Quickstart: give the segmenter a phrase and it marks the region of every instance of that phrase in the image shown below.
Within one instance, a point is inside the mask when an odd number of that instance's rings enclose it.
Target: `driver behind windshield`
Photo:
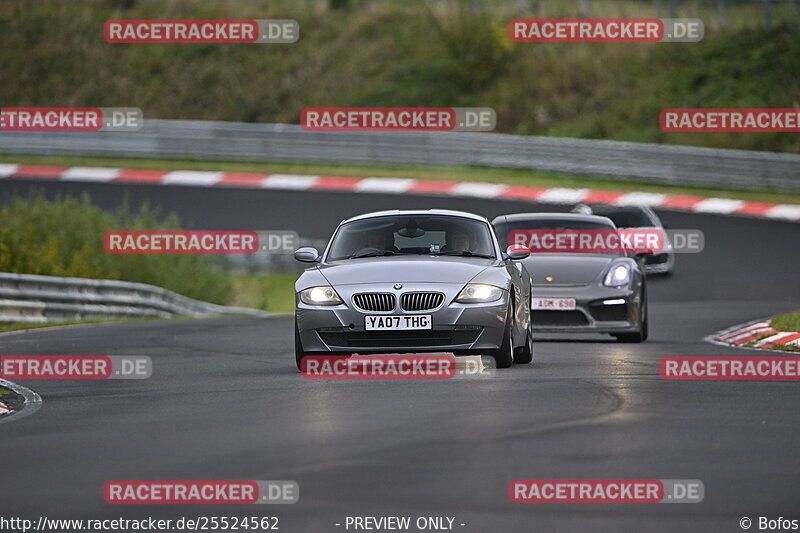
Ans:
[[[457,232],[449,235],[448,244],[445,250],[452,251],[470,251],[470,237],[467,233],[461,232]]]
[[[383,216],[376,219],[355,220],[344,224],[335,233],[326,256],[327,261],[391,255],[458,255],[495,258],[495,250],[491,236],[491,229],[485,221],[476,220],[447,216],[432,215],[416,217],[398,216]]]
[[[367,235],[364,248],[369,249],[376,249],[380,251],[386,251],[399,252],[399,249],[393,244],[394,240],[394,236],[391,231],[381,230],[376,230],[371,232]]]

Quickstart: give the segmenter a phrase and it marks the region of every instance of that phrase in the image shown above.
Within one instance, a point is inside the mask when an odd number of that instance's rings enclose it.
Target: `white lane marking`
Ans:
[[[302,190],[309,189],[319,180],[319,176],[284,174],[271,174],[261,182],[261,188],[268,188],[279,189]]]
[[[508,186],[504,184],[500,184],[480,182],[459,182],[456,186],[446,193],[455,196],[470,196],[488,198],[494,198],[500,195]]]
[[[19,168],[19,164],[0,164],[0,178],[4,178],[13,175],[17,172]]]
[[[696,212],[729,214],[734,212],[741,208],[744,204],[744,201],[739,200],[720,198],[708,198],[699,202],[692,207],[691,210]]]
[[[726,339],[741,335],[758,329],[762,329],[770,325],[769,321],[762,321],[732,328],[726,331],[719,335],[719,339]]]
[[[800,221],[800,205],[795,205],[781,204],[772,208],[764,213],[764,216],[768,218],[787,219],[789,220]]]
[[[409,178],[392,178],[370,177],[363,179],[355,185],[355,191],[360,192],[374,192],[397,193],[403,193],[408,191],[417,180]]]
[[[193,186],[212,186],[219,182],[224,176],[224,172],[198,171],[171,171],[161,178],[161,184],[168,185]]]
[[[619,206],[632,205],[638,205],[657,206],[662,204],[667,197],[667,194],[640,192],[630,192],[618,198],[615,204]]]
[[[726,342],[734,343],[734,344],[750,337],[758,335],[768,331],[775,331],[770,327],[765,327],[761,328],[757,328],[734,336],[727,339]]]
[[[61,173],[60,179],[68,181],[84,181],[91,182],[96,181],[100,182],[114,180],[123,170],[119,168],[79,167],[72,167]]]
[[[759,347],[767,344],[775,342],[783,338],[794,334],[794,332],[779,332],[779,333],[763,339],[754,344],[755,347]]]
[[[578,203],[582,201],[590,191],[589,189],[556,188],[555,188],[550,188],[540,195],[537,199],[538,202],[553,203],[562,203],[566,204],[573,203]]]

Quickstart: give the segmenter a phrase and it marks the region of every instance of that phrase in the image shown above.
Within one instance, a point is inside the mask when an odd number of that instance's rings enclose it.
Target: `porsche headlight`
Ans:
[[[502,289],[488,284],[467,284],[455,299],[456,302],[461,303],[481,303],[492,302],[500,299],[502,295]]]
[[[303,303],[311,305],[337,305],[343,302],[332,286],[317,286],[300,291],[300,299]]]
[[[632,271],[630,266],[626,264],[619,264],[612,267],[607,274],[604,281],[604,286],[617,287],[621,287],[630,284]]]

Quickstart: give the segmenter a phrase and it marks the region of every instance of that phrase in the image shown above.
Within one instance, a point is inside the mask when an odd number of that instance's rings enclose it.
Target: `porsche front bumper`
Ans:
[[[637,288],[617,288],[593,285],[575,286],[543,286],[535,285],[532,294],[532,298],[569,298],[575,300],[575,310],[540,310],[532,308],[531,315],[534,332],[605,333],[631,333],[639,330],[638,316],[641,303],[641,291]]]

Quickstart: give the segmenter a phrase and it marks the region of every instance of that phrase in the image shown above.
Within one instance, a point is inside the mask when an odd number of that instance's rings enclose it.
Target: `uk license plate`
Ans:
[[[571,298],[532,298],[532,309],[537,310],[555,310],[557,311],[562,310],[564,311],[575,310],[576,306],[576,300]]]
[[[432,329],[432,324],[431,315],[370,315],[366,316],[365,329],[369,331],[416,330],[423,330]]]

